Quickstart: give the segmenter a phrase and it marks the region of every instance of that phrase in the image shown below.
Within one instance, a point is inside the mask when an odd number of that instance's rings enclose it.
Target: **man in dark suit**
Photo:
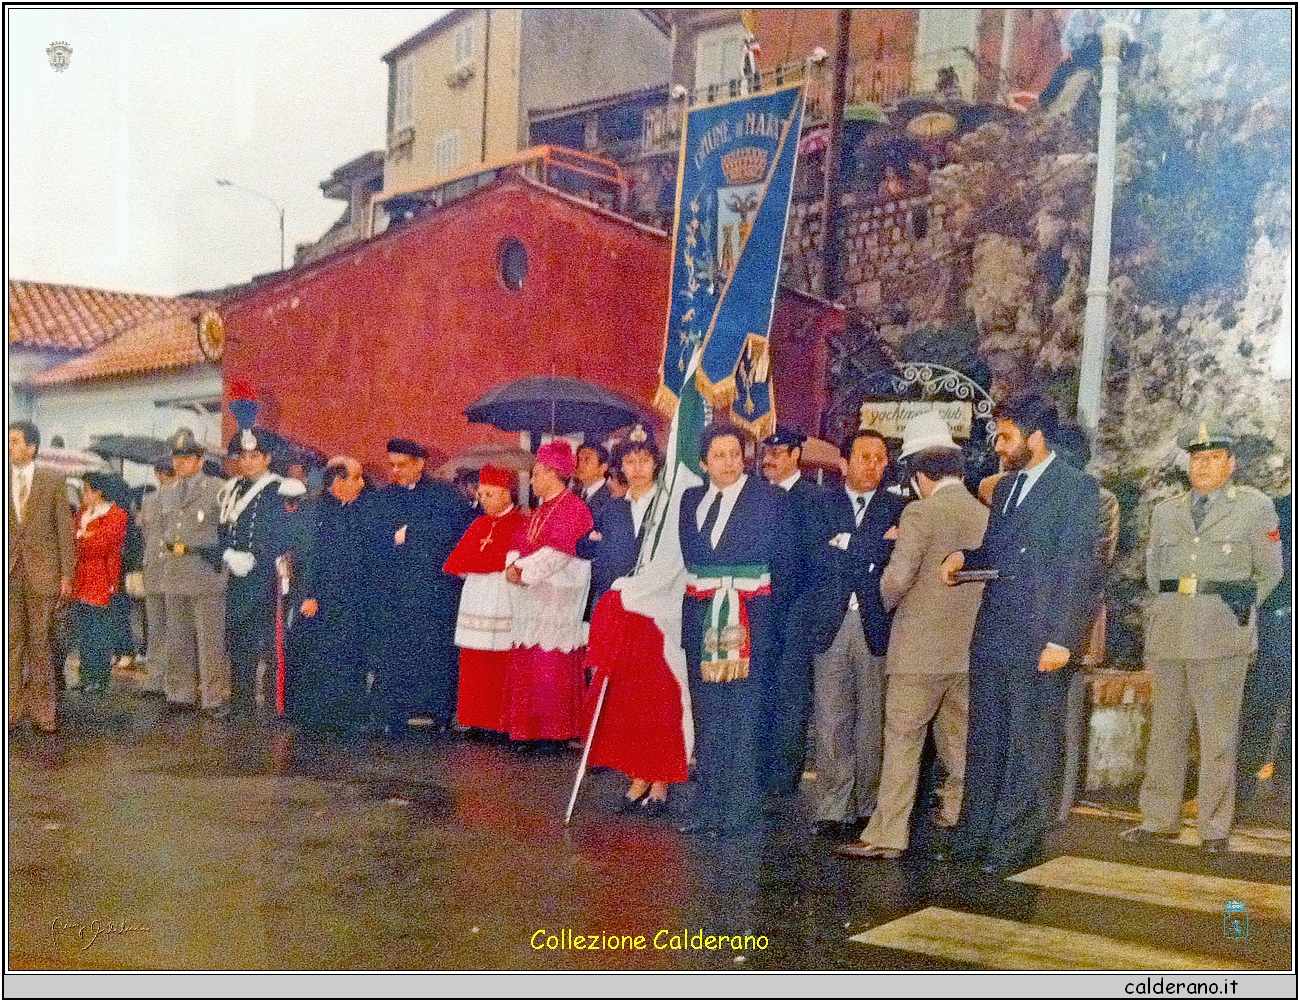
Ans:
[[[960,570],[995,570],[998,576],[986,585],[972,642],[970,715],[965,792],[960,827],[954,843],[960,856],[981,862],[985,873],[1007,872],[1037,857],[1059,807],[1064,751],[1065,706],[1071,672],[1082,654],[1098,595],[1099,490],[1095,480],[1056,457],[1049,445],[1057,430],[1056,412],[1040,397],[1029,394],[1009,401],[999,409],[995,448],[1008,472],[994,490],[987,533],[979,549],[950,553],[940,568],[945,583],[955,584]]]
[[[443,571],[447,558],[474,518],[468,501],[450,484],[424,476],[428,452],[419,443],[396,437],[387,443],[388,464],[393,483],[376,491],[369,504],[374,635],[369,658],[386,724],[393,734],[402,734],[413,716],[427,714],[439,732],[446,732],[456,708],[460,656],[453,639],[462,580]]]
[[[577,461],[574,476],[579,488],[577,492],[587,505],[595,521],[606,505],[614,499],[608,488],[609,452],[604,446],[598,443],[580,445],[576,453]]]
[[[325,467],[325,492],[303,506],[294,544],[294,596],[289,604],[302,612],[291,635],[292,677],[288,692],[290,713],[308,730],[349,735],[355,732],[365,690],[366,652],[370,636],[369,585],[373,552],[367,539],[365,522],[370,499],[360,462],[349,456],[336,456]]]
[[[843,451],[847,458],[844,490],[831,493],[826,500],[822,540],[813,559],[815,583],[799,624],[813,655],[813,708],[817,774],[813,807],[820,828],[839,839],[855,833],[874,810],[883,752],[883,710],[884,660],[888,645],[890,617],[881,603],[880,577],[890,557],[904,500],[881,487],[889,459],[885,439],[876,431],[856,431],[849,436]]]
[[[685,831],[735,835],[755,828],[762,819],[759,751],[763,693],[781,658],[774,611],[781,607],[789,580],[791,535],[784,498],[765,482],[744,473],[744,431],[723,421],[704,428],[699,454],[710,483],[684,491],[681,499],[679,529],[688,582],[683,605],[682,643],[687,659],[690,694],[699,735],[696,745],[699,787]]]
[[[72,519],[63,477],[52,470],[36,467],[35,460],[40,442],[38,429],[30,422],[20,421],[9,425],[8,542],[8,723],[11,728],[29,718],[33,726],[48,734],[56,731],[56,679],[51,646],[52,621],[56,605],[71,598],[76,560]]]
[[[598,443],[580,445],[576,453],[577,463],[573,478],[576,483],[575,493],[584,501],[592,515],[593,523],[599,533],[609,513],[611,503],[618,500],[611,494],[608,484],[609,465],[610,457],[608,449]],[[589,622],[596,602],[614,578],[597,582],[595,565],[593,568],[593,580],[584,612],[584,621]],[[594,560],[594,547],[585,539],[579,543],[578,556],[590,560]]]
[[[802,599],[813,583],[812,564],[813,554],[829,537],[824,528],[825,493],[815,482],[801,475],[800,464],[805,435],[797,429],[781,426],[762,443],[762,468],[766,481],[783,491],[788,504],[790,524],[795,534],[790,588],[786,605],[779,612],[778,626],[782,651],[781,664],[764,696],[767,739],[764,746],[763,772],[767,793],[782,795],[796,791],[803,773],[812,682],[811,666],[813,653],[803,641],[802,619],[806,614],[807,601]]]

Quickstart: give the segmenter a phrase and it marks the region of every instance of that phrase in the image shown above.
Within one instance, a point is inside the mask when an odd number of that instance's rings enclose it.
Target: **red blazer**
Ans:
[[[89,523],[84,532],[81,528],[82,511],[78,510],[73,522],[76,538],[77,561],[73,593],[74,599],[93,605],[102,606],[108,605],[112,595],[118,591],[121,574],[121,563],[129,516],[118,506],[111,504],[108,512]]]

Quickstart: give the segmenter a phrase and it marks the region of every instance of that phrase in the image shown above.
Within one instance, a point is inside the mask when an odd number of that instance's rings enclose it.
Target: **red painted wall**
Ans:
[[[556,374],[584,378],[648,403],[656,392],[661,356],[670,248],[665,236],[585,207],[529,183],[510,179],[285,277],[222,307],[229,338],[223,363],[224,380],[249,378],[264,403],[260,423],[330,454],[346,451],[376,471],[383,466],[385,441],[391,436],[411,437],[447,456],[484,441],[518,442],[518,435],[467,423],[462,409],[493,387],[523,376]],[[497,249],[507,236],[520,239],[528,254],[528,274],[521,290],[510,292],[498,278]],[[225,433],[233,433],[233,421],[226,413]]]
[[[262,405],[259,423],[327,454],[353,454],[373,472],[384,471],[385,443],[392,436],[411,437],[436,451],[438,461],[483,441],[518,443],[518,435],[467,422],[462,409],[497,385],[528,376],[553,374],[583,378],[649,404],[658,386],[666,314],[671,246],[666,235],[596,210],[523,180],[509,179],[222,305],[228,340],[223,365],[224,382],[245,377],[257,388]],[[825,341],[828,330],[843,324],[843,315],[810,298],[784,292],[778,298],[772,341],[778,415],[814,432],[825,409]],[[497,249],[507,236],[520,239],[528,254],[528,274],[521,290],[511,293],[498,278]],[[233,434],[233,419],[225,413],[224,435]]]
[[[829,344],[832,336],[844,329],[846,317],[843,308],[835,308],[821,300],[782,288],[777,298],[772,324],[771,347],[774,393],[779,423],[797,428],[811,436],[822,436],[822,423],[829,406]]]

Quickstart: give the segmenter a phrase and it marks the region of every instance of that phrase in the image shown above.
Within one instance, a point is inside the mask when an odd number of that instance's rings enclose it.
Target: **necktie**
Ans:
[[[1191,494],[1191,510],[1194,526],[1198,531],[1207,511],[1209,502],[1209,497],[1195,492]]]
[[[1012,487],[1004,504],[1003,514],[1007,513],[1009,509],[1017,507],[1019,503],[1017,499],[1024,483],[1027,479],[1027,474],[1022,471],[1016,474]]]
[[[16,500],[16,511],[19,521],[22,521],[25,515],[25,506],[27,501],[29,490],[29,485],[27,479],[24,475],[19,474],[17,478]]]
[[[860,527],[865,513],[866,499],[864,495],[858,495],[855,500],[855,526]]]
[[[701,528],[701,534],[705,540],[709,541],[709,545],[713,547],[712,538],[713,531],[719,516],[722,500],[722,493],[718,492],[706,514],[704,522]]]

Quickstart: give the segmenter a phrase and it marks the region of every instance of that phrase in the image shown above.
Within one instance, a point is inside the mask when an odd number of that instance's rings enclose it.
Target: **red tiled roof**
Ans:
[[[82,287],[16,280],[9,280],[8,289],[9,344],[33,348],[79,351],[93,349],[111,340],[125,330],[147,320],[179,314],[190,314],[195,310],[194,301],[180,298],[116,292]]]
[[[26,382],[27,386],[35,389],[127,376],[135,376],[184,368],[206,362],[198,343],[195,316],[204,309],[214,304],[189,299],[189,312],[144,321],[91,352],[37,374]]]

